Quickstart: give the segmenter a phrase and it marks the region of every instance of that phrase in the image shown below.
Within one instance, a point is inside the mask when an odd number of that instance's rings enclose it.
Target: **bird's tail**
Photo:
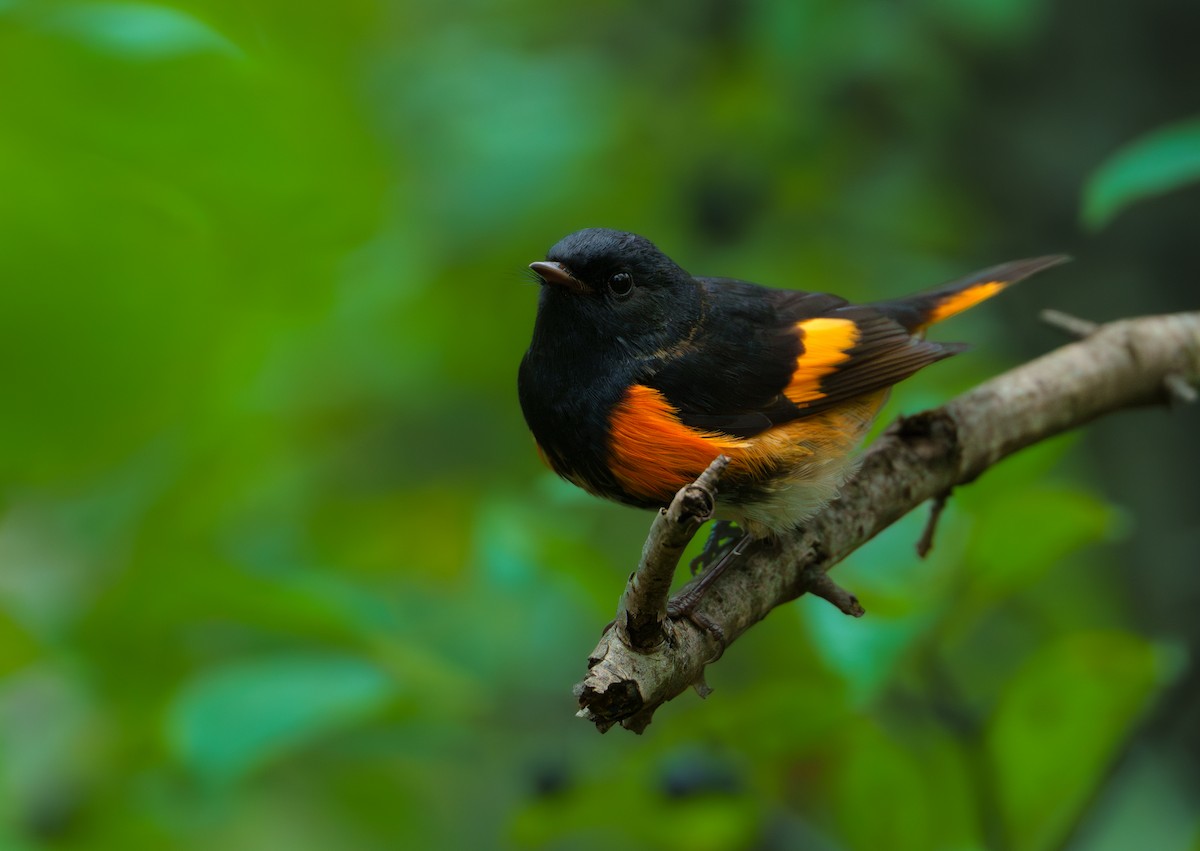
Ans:
[[[1068,261],[1067,255],[1049,255],[1004,263],[972,274],[919,294],[898,299],[874,303],[870,306],[899,323],[911,333],[918,334],[930,325],[937,323],[968,309],[1002,291],[1008,287],[1038,272]]]

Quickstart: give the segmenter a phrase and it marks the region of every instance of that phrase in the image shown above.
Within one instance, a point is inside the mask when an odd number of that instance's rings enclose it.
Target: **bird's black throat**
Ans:
[[[543,286],[531,345],[522,361],[518,377],[518,395],[527,424],[555,472],[595,494],[624,503],[646,507],[654,507],[625,493],[608,468],[610,421],[612,409],[622,401],[629,387],[647,380],[658,367],[657,352],[678,342],[699,319],[699,295],[675,292],[677,309],[668,321],[618,323],[599,296],[585,295]]]

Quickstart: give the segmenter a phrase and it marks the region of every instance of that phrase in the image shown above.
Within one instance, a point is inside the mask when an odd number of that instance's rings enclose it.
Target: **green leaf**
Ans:
[[[363,659],[313,654],[240,662],[201,675],[183,689],[168,712],[167,733],[171,748],[187,767],[206,780],[220,782],[235,780],[272,759],[298,749],[322,735],[353,725],[384,706],[397,694],[397,686],[381,669]]]
[[[37,659],[39,651],[38,642],[7,612],[0,610],[0,678]]]
[[[867,545],[851,555],[839,570],[839,581],[855,591],[868,609],[869,618],[849,618],[830,605],[810,605],[802,608],[804,621],[810,632],[816,655],[844,679],[851,705],[864,706],[879,696],[903,669],[912,649],[939,621],[939,604],[961,558],[961,547],[968,530],[960,526],[963,517],[954,505],[939,524],[937,548],[932,559],[919,559],[912,544],[920,537],[928,518],[925,511],[911,512]]]
[[[1088,544],[1102,539],[1109,533],[1117,519],[1117,513],[1101,500],[1086,491],[1069,488],[1050,486],[998,495],[989,507],[989,512],[979,517],[969,552],[969,559],[973,566],[972,590],[985,603],[1032,583],[1067,556]]]
[[[863,724],[839,746],[836,763],[827,782],[833,792],[833,812],[839,827],[838,836],[847,848],[868,851],[876,849],[927,849],[935,846],[932,837],[935,827],[934,807],[925,778],[927,768],[877,728]]]
[[[228,39],[198,19],[172,8],[141,3],[103,3],[90,5],[76,4],[64,6],[39,21],[44,28],[66,34],[96,49],[126,58],[141,60],[154,60],[193,54],[218,53],[241,56],[241,50]]]
[[[1200,119],[1193,119],[1160,128],[1128,144],[1116,152],[1093,173],[1084,190],[1082,216],[1085,226],[1097,231],[1113,220],[1124,208],[1137,201],[1173,190],[1200,179]]]
[[[1162,681],[1167,666],[1152,644],[1124,632],[1072,634],[1040,652],[1011,680],[987,729],[986,745],[995,773],[995,783],[1006,831],[1013,848],[1037,850],[1058,847],[1104,777],[1105,770]]]
[[[880,593],[872,598],[875,604],[871,611],[872,617],[861,619],[848,618],[832,606],[813,606],[805,614],[805,621],[811,632],[814,644],[823,661],[842,676],[850,693],[850,703],[861,706],[876,696],[887,686],[910,647],[924,632],[933,617],[928,611],[887,612]],[[893,599],[892,606],[903,606],[906,601]]]

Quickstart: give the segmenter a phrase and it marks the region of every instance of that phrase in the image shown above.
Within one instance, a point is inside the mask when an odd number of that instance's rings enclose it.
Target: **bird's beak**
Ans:
[[[565,266],[556,262],[541,261],[532,263],[529,267],[544,283],[563,287],[576,292],[586,292],[590,289],[570,273]]]

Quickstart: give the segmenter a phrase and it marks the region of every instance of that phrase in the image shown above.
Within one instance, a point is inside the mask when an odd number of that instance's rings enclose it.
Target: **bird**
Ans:
[[[737,525],[735,555],[750,541],[773,538],[798,526],[833,499],[856,468],[859,447],[895,385],[925,367],[965,350],[965,344],[926,340],[925,329],[991,297],[1024,278],[1065,261],[1064,255],[1047,255],[1000,264],[915,295],[859,304],[829,293],[774,288],[732,278],[693,276],[642,235],[605,228],[587,228],[567,235],[529,267],[541,283],[531,341],[518,369],[518,399],[542,460],[555,473],[593,495],[640,508],[660,509],[722,454],[730,460],[720,478],[714,515],[724,532]]]

